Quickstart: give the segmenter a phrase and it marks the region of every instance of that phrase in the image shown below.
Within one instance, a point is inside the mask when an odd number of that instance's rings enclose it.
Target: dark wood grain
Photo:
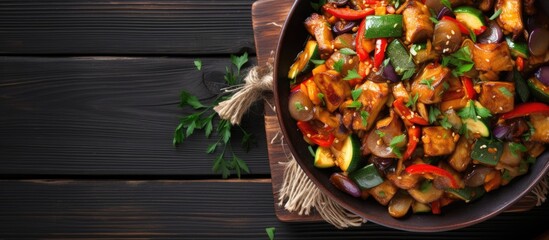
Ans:
[[[181,110],[177,107],[180,89],[185,89],[203,98],[212,96],[201,80],[201,72],[194,69],[193,58],[170,58],[54,57],[43,58],[31,57],[0,57],[0,137],[0,174],[123,175],[212,175],[211,167],[214,156],[204,153],[208,145],[214,143],[217,139],[206,139],[202,133],[194,136],[177,149],[172,146],[172,135],[179,116],[190,113],[190,109]],[[253,174],[268,175],[264,127],[254,123],[263,121],[262,108],[256,105],[243,123],[244,128],[251,128],[258,144],[248,154],[241,149],[239,141],[233,143],[236,154],[247,161]],[[225,69],[231,62],[226,58],[203,58],[205,80],[222,82]],[[242,139],[236,130],[235,140]]]
[[[115,239],[159,238],[168,239],[267,239],[264,228],[269,227],[276,227],[276,240],[289,239],[466,239],[507,239],[520,236],[520,239],[529,239],[542,233],[546,227],[548,205],[534,209],[527,214],[505,214],[470,228],[444,233],[422,234],[391,230],[372,223],[366,223],[364,227],[340,231],[325,223],[284,223],[278,222],[272,209],[273,200],[269,180],[223,181],[83,181],[57,180],[34,180],[32,181],[0,181],[0,238],[7,239],[39,238],[44,239],[104,238]],[[521,228],[517,229],[519,221]]]
[[[103,0],[93,1],[14,1],[0,0],[0,54],[77,54],[96,55],[101,54],[120,55],[151,54],[160,55],[184,54],[189,55],[202,54],[225,54],[245,51],[254,52],[253,35],[251,24],[251,5],[254,0],[234,0],[230,1],[218,0],[181,0],[141,1],[128,0],[114,1]]]

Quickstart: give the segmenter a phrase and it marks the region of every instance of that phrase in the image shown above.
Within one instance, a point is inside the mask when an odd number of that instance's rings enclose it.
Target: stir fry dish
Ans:
[[[310,35],[288,72],[290,87],[289,112],[309,146],[316,167],[332,171],[330,181],[336,188],[357,198],[371,198],[387,207],[390,215],[398,218],[414,213],[440,214],[443,207],[456,202],[469,202],[510,183],[514,178],[527,173],[530,166],[545,150],[549,141],[549,19],[534,0],[381,0],[332,0],[311,3],[317,9],[304,22],[305,29]]]

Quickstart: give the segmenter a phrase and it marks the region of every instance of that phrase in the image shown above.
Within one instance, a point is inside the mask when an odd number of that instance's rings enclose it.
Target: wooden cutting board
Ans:
[[[259,0],[254,3],[252,7],[252,16],[254,35],[258,64],[262,65],[273,59],[282,27],[291,8],[295,0]],[[270,166],[273,190],[275,214],[280,221],[289,222],[300,222],[321,221],[322,219],[319,215],[314,212],[310,215],[300,215],[286,211],[283,207],[278,205],[279,190],[282,184],[283,171],[284,167],[278,162],[285,162],[289,153],[289,148],[281,143],[281,133],[276,114],[273,110],[274,100],[271,95],[266,99],[265,110],[265,127],[268,149],[268,154]],[[516,212],[527,211],[534,207],[537,201],[535,195],[531,194],[526,196],[506,211],[509,212]]]

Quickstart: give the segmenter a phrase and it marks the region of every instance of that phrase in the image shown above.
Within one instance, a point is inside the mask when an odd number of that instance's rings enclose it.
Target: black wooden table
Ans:
[[[506,213],[483,223],[461,230],[432,234],[403,232],[368,223],[361,228],[338,230],[325,223],[284,223],[277,220],[274,211],[264,125],[262,107],[258,105],[246,116],[243,126],[251,129],[258,142],[249,153],[235,147],[236,153],[248,163],[252,172],[239,179],[224,180],[212,171],[213,156],[205,154],[206,147],[215,141],[197,134],[176,149],[172,145],[172,134],[180,116],[191,112],[177,108],[179,91],[185,89],[205,98],[211,95],[201,82],[201,73],[195,70],[193,60],[202,59],[205,79],[221,79],[230,60],[229,55],[249,52],[253,63],[255,54],[251,17],[252,0],[178,0],[144,1],[126,0],[114,1],[14,1],[0,0],[0,239],[95,239],[99,238],[118,239],[267,239],[265,227],[276,227],[276,239],[351,239],[379,238],[398,239],[500,239],[515,236],[525,239],[541,236],[549,227],[549,203],[522,213]],[[240,137],[235,133],[235,146]]]

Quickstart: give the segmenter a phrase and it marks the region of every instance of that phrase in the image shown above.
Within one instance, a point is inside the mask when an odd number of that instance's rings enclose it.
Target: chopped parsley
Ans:
[[[490,20],[494,20],[502,13],[502,9],[498,9],[489,19]]]
[[[429,109],[428,115],[428,119],[430,124],[434,123],[437,119],[437,118],[441,113],[441,111],[435,106],[430,106]]]
[[[296,110],[301,111],[306,110],[304,106],[303,106],[301,102],[297,101],[294,103],[294,105],[296,109]]]
[[[474,64],[473,60],[471,59],[471,55],[470,51],[467,46],[461,48],[455,52],[442,58],[442,64],[443,66],[447,66],[451,65],[455,67],[452,71],[452,75],[457,76],[455,77],[460,76],[469,71],[473,68]]]
[[[448,117],[446,116],[444,116],[443,119],[440,120],[440,124],[443,128],[447,129],[451,129],[452,128],[452,124],[448,121]]]
[[[475,103],[475,101],[471,100],[470,99],[466,106],[458,112],[458,115],[462,118],[469,118],[475,120],[475,121],[480,118],[486,118],[492,116],[489,110],[488,109],[483,107],[479,104]]]
[[[441,3],[450,10],[453,11],[451,4],[449,0],[441,0]]]
[[[385,136],[386,134],[383,132],[379,130],[375,130],[375,132],[380,138]]]
[[[317,65],[321,65],[325,63],[325,60],[317,59],[311,59],[310,61],[316,65],[319,66]]]
[[[324,104],[325,106],[324,95],[323,93],[322,93],[318,93],[317,95],[320,100],[323,106]]]
[[[404,133],[393,138],[390,142],[389,146],[392,152],[398,157],[402,157],[402,154],[398,146],[396,145],[398,145],[404,141],[406,137]]]
[[[345,55],[356,55],[357,53],[353,50],[349,48],[343,48],[339,50],[339,52]]]
[[[367,127],[367,122],[369,117],[369,113],[366,111],[362,110],[361,112],[360,110],[360,113],[362,124],[364,127]]]
[[[419,82],[421,83],[419,84],[426,85],[429,89],[434,90],[434,86],[433,88],[432,84],[434,81],[434,79],[432,78],[428,79],[423,79]]]
[[[340,73],[341,73],[344,63],[344,60],[342,59],[340,59],[336,62],[335,62],[333,66],[334,70],[335,70]]]
[[[513,97],[513,95],[508,89],[504,87],[501,87],[497,89],[503,94],[508,97]]]
[[[509,145],[510,150],[512,154],[512,155],[517,156],[518,152],[526,152],[527,150],[526,146],[523,145],[523,144],[512,142],[510,142]]]
[[[413,105],[414,107],[419,97],[419,94],[415,93],[417,94],[415,94],[409,98],[409,101],[405,104],[408,108],[412,108]]]
[[[343,80],[347,80],[360,79],[362,78],[362,76],[358,74],[356,70],[352,69],[350,70],[348,70],[347,75]]]

